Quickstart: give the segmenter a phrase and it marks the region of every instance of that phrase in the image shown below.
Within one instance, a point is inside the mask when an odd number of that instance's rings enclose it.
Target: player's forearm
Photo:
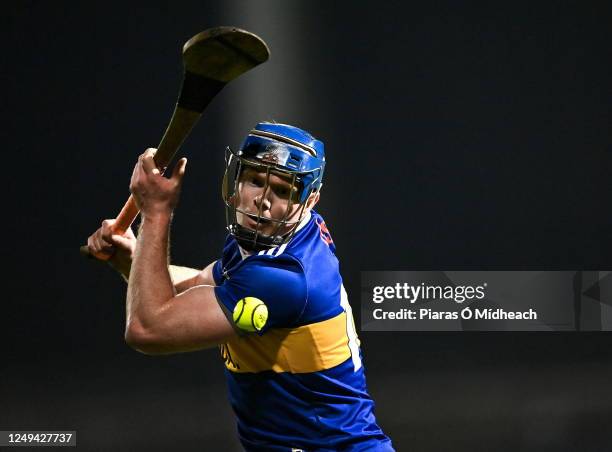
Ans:
[[[166,215],[143,216],[138,241],[131,267],[128,285],[126,305],[126,335],[131,331],[144,332],[153,330],[161,319],[162,306],[175,295],[175,291],[168,267],[168,249],[171,214]]]

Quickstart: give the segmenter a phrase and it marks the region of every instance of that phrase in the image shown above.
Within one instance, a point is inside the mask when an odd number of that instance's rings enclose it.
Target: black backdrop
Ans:
[[[123,4],[20,1],[3,7],[2,74],[5,173],[3,339],[4,350],[0,376],[0,429],[75,429],[82,450],[239,450],[217,350],[161,358],[139,355],[122,342],[124,284],[109,268],[79,258],[78,248],[104,217],[113,217],[126,198],[133,161],[144,148],[157,144],[171,113],[180,80],[180,46],[193,34],[216,25],[236,25],[260,34],[271,46],[272,60],[223,90],[183,148],[189,162],[183,195],[174,224],[173,259],[179,264],[203,266],[218,256],[225,231],[219,191],[224,145],[236,145],[258,120],[273,119],[302,126],[326,142],[328,169],[320,207],[337,245],[343,275],[355,312],[359,311],[359,272],[363,270],[461,269],[611,270],[610,179],[612,167],[610,57],[612,15],[603,2],[527,5],[501,4],[458,6],[458,1],[427,6],[405,2],[254,2],[228,1]],[[606,450],[610,443],[612,336],[608,333],[361,333],[370,390],[377,402],[378,419],[399,450]]]

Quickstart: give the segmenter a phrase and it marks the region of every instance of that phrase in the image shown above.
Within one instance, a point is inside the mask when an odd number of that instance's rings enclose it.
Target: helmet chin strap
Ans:
[[[310,210],[307,210],[297,227],[283,236],[278,236],[270,237],[258,234],[253,230],[249,229],[237,224],[232,227],[233,231],[231,231],[238,243],[244,256],[244,254],[249,255],[262,250],[272,248],[280,245],[286,242],[285,237],[288,235],[292,236],[304,227],[309,221],[311,217]]]
[[[236,239],[240,247],[248,253],[253,253],[265,249],[269,249],[282,244],[284,240],[282,236],[276,236],[270,237],[259,234],[255,231],[237,224],[232,227],[232,233]]]

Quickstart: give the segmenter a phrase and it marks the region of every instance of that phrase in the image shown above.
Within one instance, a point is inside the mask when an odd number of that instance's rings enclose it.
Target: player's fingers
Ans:
[[[95,253],[96,252],[93,235],[91,236],[89,236],[87,240],[87,244],[88,248],[91,253]]]
[[[91,241],[91,248],[92,248],[94,252],[99,252],[100,250],[99,231],[96,231],[96,233],[90,237]]]
[[[134,168],[130,182],[130,191],[134,194],[135,189],[142,184],[142,178],[144,174],[143,164],[143,160],[146,153],[141,154],[138,159]]]
[[[113,225],[116,221],[116,219],[104,219],[101,224],[103,228],[112,228]]]
[[[132,174],[130,180],[130,191],[136,185],[139,179],[139,174],[141,170],[141,160],[142,156],[140,156],[134,166]]]
[[[133,242],[130,238],[124,237],[120,235],[115,234],[110,237],[110,239],[112,244],[120,248],[131,250],[133,247]]]
[[[89,250],[92,255],[99,255],[101,254],[106,255],[110,257],[112,255],[113,251],[112,249],[104,249],[100,247],[97,243],[98,242],[94,234],[88,238],[88,243],[87,245]]]
[[[139,156],[139,160],[141,160],[145,158],[146,157],[154,156],[157,150],[158,149],[149,147]]]
[[[148,174],[161,174],[155,163],[154,158],[155,153],[156,149],[152,148],[148,148],[145,152],[142,157],[142,164],[144,172]]]
[[[173,172],[171,179],[177,183],[178,184],[180,184],[182,180],[185,173],[187,163],[187,159],[185,158],[181,158],[174,167]]]
[[[116,220],[114,219],[107,219],[102,222],[102,224],[100,230],[101,235],[104,240],[108,241],[113,232],[113,226]]]
[[[92,239],[94,251],[97,253],[103,253],[108,254],[112,253],[113,249],[114,249],[112,245],[113,244],[108,243],[107,241],[103,240],[99,234],[95,234]]]
[[[140,164],[140,157],[134,166],[131,178],[131,181],[135,180],[137,176],[139,170]]]
[[[101,249],[113,248],[112,247],[112,243],[108,240],[100,233],[101,234],[96,234],[96,242],[100,248]]]

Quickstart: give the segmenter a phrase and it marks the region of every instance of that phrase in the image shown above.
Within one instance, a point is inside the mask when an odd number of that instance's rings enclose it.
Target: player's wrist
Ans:
[[[171,222],[173,215],[173,210],[169,209],[162,209],[158,210],[154,210],[146,212],[141,212],[141,223],[145,223],[153,225],[163,225]]]

